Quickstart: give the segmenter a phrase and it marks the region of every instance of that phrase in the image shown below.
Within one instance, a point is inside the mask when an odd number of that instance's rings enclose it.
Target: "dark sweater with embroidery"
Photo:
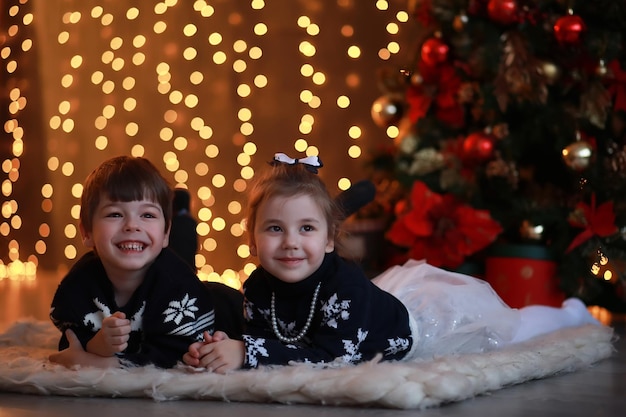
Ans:
[[[131,321],[131,332],[127,349],[117,355],[123,364],[145,365],[150,364],[164,368],[174,367],[192,343],[201,339],[204,331],[214,332],[215,315],[209,291],[184,262],[168,249],[164,249],[149,268],[143,281],[126,305],[121,307],[116,304],[112,285],[99,258],[92,252],[87,253],[76,263],[59,285],[52,302],[50,317],[55,326],[64,333],[66,329],[73,329],[84,347],[101,327],[103,318],[117,311],[124,312]],[[59,351],[67,348],[69,343],[63,333],[59,343]]]
[[[343,363],[356,363],[369,360],[379,353],[383,355],[383,360],[399,360],[409,352],[413,342],[410,329],[408,312],[402,303],[392,295],[380,289],[369,280],[358,266],[332,253],[326,255],[321,267],[308,278],[296,283],[285,283],[272,276],[261,267],[257,268],[244,283],[244,309],[246,324],[243,337],[246,351],[244,367],[253,368],[261,365],[278,364],[286,365],[290,361],[316,363],[325,363],[337,360]],[[282,343],[274,333],[271,322],[271,293],[275,292],[275,310],[280,334],[292,338],[302,330],[308,318],[315,287],[322,282],[311,325],[304,338],[295,343]]]

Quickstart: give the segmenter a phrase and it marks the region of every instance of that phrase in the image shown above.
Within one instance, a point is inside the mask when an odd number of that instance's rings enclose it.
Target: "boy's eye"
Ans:
[[[106,217],[110,217],[114,218],[118,217],[122,217],[121,213],[117,212],[111,212],[106,214]]]
[[[157,216],[155,214],[151,213],[146,213],[142,216],[148,218],[157,218]]]

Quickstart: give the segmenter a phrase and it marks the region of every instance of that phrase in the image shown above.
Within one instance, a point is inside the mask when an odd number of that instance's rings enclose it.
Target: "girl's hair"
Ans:
[[[144,199],[152,201],[160,205],[164,215],[166,232],[169,228],[172,216],[172,206],[173,192],[169,184],[154,165],[147,159],[139,157],[119,156],[105,161],[93,171],[86,178],[81,199],[80,220],[87,231],[91,231],[93,217],[102,197],[106,195],[111,201],[120,202],[138,201]]]
[[[329,238],[335,240],[339,231],[341,210],[339,206],[329,193],[325,185],[318,175],[310,171],[302,164],[291,165],[282,163],[276,163],[271,167],[259,175],[253,184],[248,195],[246,222],[246,228],[248,233],[249,243],[253,243],[256,218],[259,207],[267,200],[274,197],[290,197],[302,195],[309,195],[322,211],[327,222]]]

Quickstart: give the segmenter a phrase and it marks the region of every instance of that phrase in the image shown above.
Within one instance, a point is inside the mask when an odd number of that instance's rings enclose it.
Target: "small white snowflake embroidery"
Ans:
[[[182,321],[183,317],[195,318],[195,312],[199,310],[197,306],[194,305],[197,299],[198,298],[190,298],[189,294],[185,294],[185,295],[181,301],[170,301],[167,309],[162,313],[166,316],[164,320],[164,324],[173,320],[177,325]]]
[[[362,355],[359,351],[360,345],[366,338],[369,332],[363,331],[360,327],[357,332],[357,343],[355,344],[352,340],[348,340],[344,339],[342,340],[346,354],[344,354],[341,358],[344,362],[349,363],[357,363],[362,359]]]
[[[253,319],[254,317],[254,304],[249,301],[246,299],[244,299],[244,315],[245,319],[249,321]]]
[[[350,316],[349,311],[351,300],[344,300],[338,301],[338,297],[336,293],[335,293],[323,304],[321,309],[323,313],[322,323],[329,327],[337,329],[339,319],[340,320],[348,320]]]
[[[296,320],[289,323],[284,322],[279,318],[277,318],[277,323],[280,329],[281,333],[288,337],[292,337],[298,335],[298,329],[296,329]],[[267,322],[269,324],[271,324],[271,312],[269,308],[267,309],[259,309],[259,312]]]
[[[103,319],[112,315],[110,308],[96,298],[93,301],[98,310],[98,311],[86,314],[83,319],[83,324],[87,326],[91,324],[94,331],[101,330]],[[130,317],[131,331],[138,331],[142,329],[142,324],[143,314],[145,310],[146,303],[144,302],[140,308]]]
[[[404,351],[408,350],[409,346],[409,339],[399,337],[394,339],[388,339],[389,347],[385,351],[386,355],[390,356],[398,353]]]
[[[108,306],[101,302],[97,298],[93,298],[93,302],[98,309],[98,311],[86,314],[83,319],[83,323],[86,327],[91,323],[94,331],[98,331],[102,327],[102,323],[103,319],[110,316],[111,312]]]
[[[258,356],[268,357],[269,355],[266,348],[264,346],[265,342],[265,338],[254,338],[243,334],[243,338],[245,342],[246,350],[246,363],[250,366],[256,368],[258,365]]]
[[[271,318],[271,315],[269,307],[268,309],[260,309],[258,310],[259,312],[263,317],[266,321],[270,322]]]
[[[296,329],[296,323],[295,321],[288,323],[286,323],[279,319],[277,319],[278,326],[280,327],[281,333],[288,337],[293,337],[297,335],[298,333],[298,329]]]

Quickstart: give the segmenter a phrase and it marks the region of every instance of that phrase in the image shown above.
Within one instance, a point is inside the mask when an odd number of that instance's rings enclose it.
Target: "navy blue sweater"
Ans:
[[[126,305],[121,307],[116,304],[112,285],[99,258],[92,252],[87,253],[75,264],[60,284],[52,301],[50,317],[57,328],[63,332],[68,328],[74,331],[84,347],[101,327],[102,319],[117,311],[124,312],[131,321],[132,329],[127,349],[116,356],[123,362],[138,365],[152,364],[165,368],[173,367],[182,357],[191,343],[201,340],[204,331],[214,332],[215,315],[209,291],[185,263],[169,249],[164,249],[147,271],[145,278]],[[64,333],[59,341],[59,351],[69,346]]]
[[[286,364],[290,361],[317,363],[328,363],[337,359],[345,363],[356,363],[372,359],[376,354],[381,353],[384,360],[399,360],[409,352],[413,342],[410,329],[408,312],[402,303],[390,294],[378,288],[367,278],[359,267],[332,253],[326,255],[321,267],[308,278],[296,283],[285,283],[272,276],[261,267],[257,268],[244,284],[246,326],[243,335],[246,351],[244,367],[253,368],[261,365]],[[275,292],[275,307],[280,333],[288,338],[297,335],[305,325],[316,286],[321,282],[321,287],[311,326],[303,339],[294,343],[284,343],[279,340],[272,329],[270,311],[272,292]]]

